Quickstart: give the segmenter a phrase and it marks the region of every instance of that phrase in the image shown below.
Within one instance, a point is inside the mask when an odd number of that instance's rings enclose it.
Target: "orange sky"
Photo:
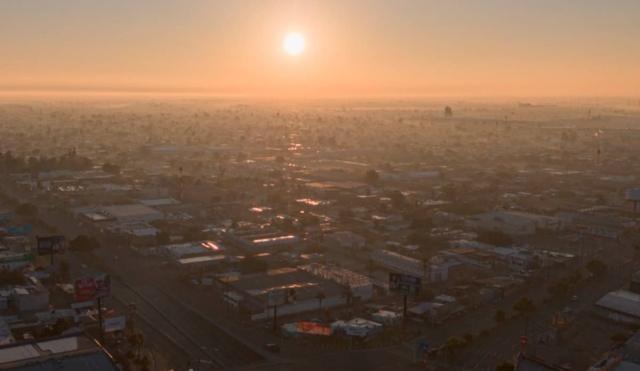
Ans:
[[[640,0],[568,0],[561,2],[549,0],[470,0],[457,2],[417,0],[309,0],[303,1],[281,0],[187,1],[67,0],[63,2],[33,0],[0,2],[0,42],[3,52],[0,61],[0,90],[42,89],[151,90],[249,94],[272,96],[313,96],[382,94],[435,95],[636,95],[640,94],[640,26]],[[307,49],[301,56],[292,57],[282,51],[282,40],[289,31],[305,34]]]

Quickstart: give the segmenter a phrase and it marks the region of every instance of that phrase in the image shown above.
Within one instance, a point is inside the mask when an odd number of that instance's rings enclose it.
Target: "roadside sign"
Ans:
[[[395,273],[390,273],[389,278],[389,288],[390,292],[398,293],[405,295],[412,295],[416,296],[420,295],[421,290],[422,286],[422,282],[421,278],[408,275],[401,274]]]
[[[273,289],[268,291],[268,306],[272,307],[273,306],[277,306],[284,305],[287,301],[287,290],[285,289]]]

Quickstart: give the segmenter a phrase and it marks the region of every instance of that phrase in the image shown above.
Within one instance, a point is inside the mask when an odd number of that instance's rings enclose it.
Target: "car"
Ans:
[[[573,301],[577,301],[579,299],[577,295],[575,295],[570,299]]]
[[[572,309],[568,307],[565,307],[563,311],[566,313],[568,313],[572,311]]]
[[[81,268],[86,269],[87,267],[87,265],[83,263],[83,264],[80,265]]]
[[[264,349],[272,353],[280,353],[281,349],[277,344],[273,343],[267,343],[269,344],[265,344]]]

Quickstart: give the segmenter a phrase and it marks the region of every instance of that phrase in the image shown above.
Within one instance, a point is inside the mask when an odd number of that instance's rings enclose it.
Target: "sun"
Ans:
[[[306,44],[303,35],[296,33],[291,33],[286,35],[283,45],[284,51],[288,54],[293,56],[298,55],[304,52]]]

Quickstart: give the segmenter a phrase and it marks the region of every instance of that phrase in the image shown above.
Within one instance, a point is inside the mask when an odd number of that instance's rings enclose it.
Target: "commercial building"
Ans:
[[[326,246],[330,248],[337,249],[360,249],[365,247],[366,242],[366,238],[358,235],[354,233],[346,231],[337,232],[330,234],[324,235],[323,241]]]
[[[85,334],[79,335],[63,336],[47,339],[17,343],[0,348],[0,370],[36,371],[76,370],[91,371],[115,371],[119,370],[112,356],[94,340]]]
[[[33,277],[28,277],[26,285],[18,285],[14,287],[12,296],[15,309],[21,312],[29,312],[42,310],[49,307],[49,302],[50,294],[46,287]]]
[[[219,278],[218,282],[226,287],[223,297],[228,306],[236,306],[239,312],[249,313],[251,320],[259,320],[266,319],[273,315],[273,310],[269,305],[269,292],[281,290],[293,290],[294,296],[284,304],[278,306],[277,312],[280,317],[319,309],[321,307],[334,307],[346,304],[345,292],[349,289],[335,282],[310,273],[302,269],[292,268],[282,268],[260,273],[231,277]],[[318,298],[321,291],[324,297],[321,304]],[[238,303],[232,303],[234,299]]]
[[[373,286],[371,280],[365,276],[343,268],[332,266],[327,266],[319,264],[310,264],[297,267],[300,269],[310,273],[315,276],[335,282],[349,289],[353,295],[353,297],[359,298],[361,300],[368,300],[372,298],[373,294]]]
[[[182,259],[209,256],[220,255],[227,249],[222,245],[213,241],[206,240],[204,241],[200,241],[178,244],[164,245],[160,247],[160,251],[175,261]]]
[[[150,207],[139,204],[129,204],[127,205],[121,205],[101,207],[91,211],[80,212],[78,218],[82,221],[93,225],[108,222],[116,221],[120,223],[145,222],[150,222],[164,219],[164,214]]]
[[[610,350],[606,355],[588,369],[588,371],[617,371],[640,370],[640,332],[637,332],[622,345]]]
[[[467,219],[464,224],[469,228],[477,230],[494,231],[499,231],[511,235],[530,235],[535,234],[540,230],[551,231],[553,232],[561,230],[563,226],[561,219],[544,215],[515,211],[493,211],[488,213],[479,214]]]
[[[594,304],[594,313],[610,320],[623,323],[640,324],[640,294],[635,293],[623,290],[618,290],[606,294]]]
[[[254,254],[268,252],[277,252],[290,251],[299,248],[303,245],[303,240],[296,236],[268,227],[270,228],[259,228],[228,233],[225,234],[224,241],[230,245],[238,248],[250,254]]]
[[[418,277],[422,277],[426,282],[436,282],[447,281],[449,274],[449,267],[461,264],[457,262],[451,262],[435,265],[428,261],[423,261],[388,250],[379,250],[371,253],[371,260],[376,264],[397,273],[402,273]]]

